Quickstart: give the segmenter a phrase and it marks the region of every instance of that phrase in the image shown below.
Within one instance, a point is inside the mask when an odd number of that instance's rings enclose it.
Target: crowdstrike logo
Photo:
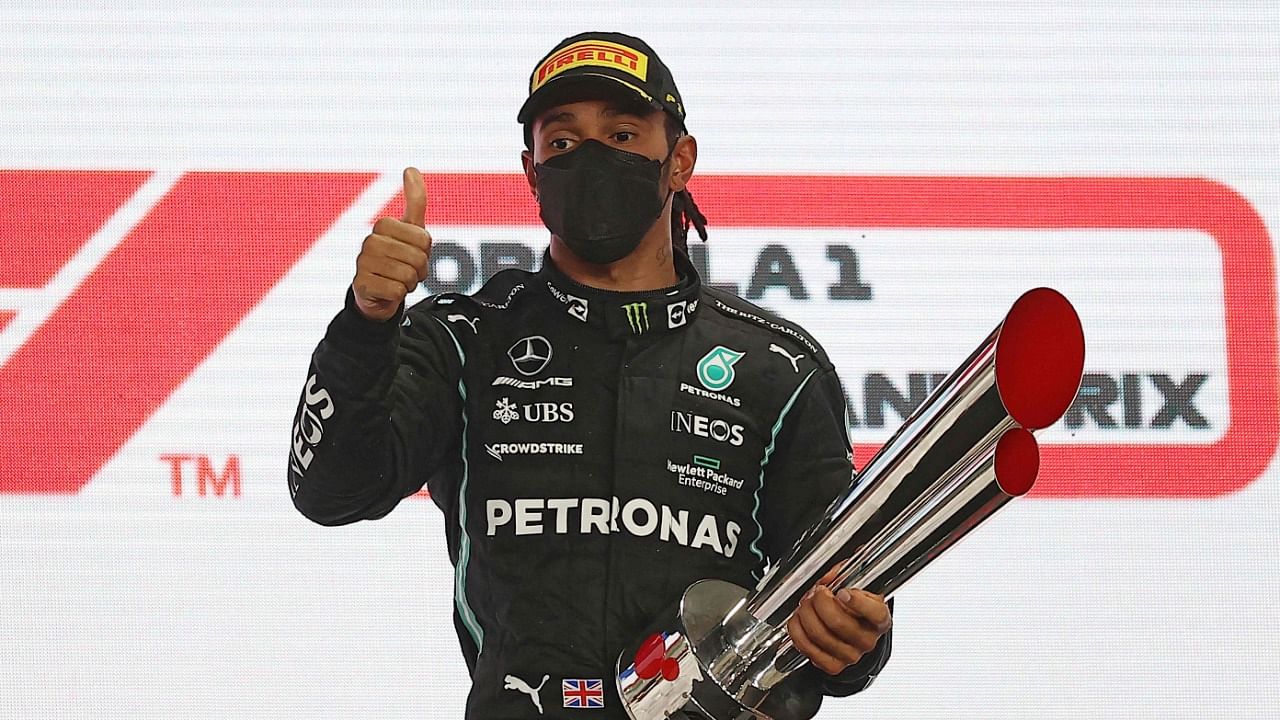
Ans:
[[[516,370],[526,376],[533,376],[538,374],[547,366],[552,356],[552,348],[548,340],[544,336],[528,336],[515,342],[507,351],[508,356]]]
[[[497,443],[484,445],[486,453],[502,463],[505,455],[583,455],[583,443],[526,442],[518,443]]]

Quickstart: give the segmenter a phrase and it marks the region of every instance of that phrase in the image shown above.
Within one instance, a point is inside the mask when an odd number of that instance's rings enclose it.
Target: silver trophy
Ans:
[[[669,611],[655,621],[649,633],[621,653],[615,678],[619,696],[632,720],[655,720],[675,716],[717,720],[786,719],[805,714],[794,684],[783,682],[808,662],[791,644],[785,625],[805,593],[835,569],[831,589],[856,588],[887,596],[1010,500],[1029,491],[1039,470],[1038,446],[1032,432],[1056,423],[1075,397],[1083,373],[1084,341],[1079,318],[1070,303],[1055,290],[1039,287],[1022,295],[987,339],[920,405],[858,475],[855,484],[831,502],[820,521],[800,538],[787,556],[769,568],[754,591],[714,578],[695,582]]]

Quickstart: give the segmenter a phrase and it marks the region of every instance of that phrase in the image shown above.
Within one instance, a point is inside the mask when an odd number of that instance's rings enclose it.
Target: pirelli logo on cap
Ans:
[[[618,69],[631,75],[643,82],[647,79],[648,58],[645,54],[623,45],[601,40],[589,40],[571,44],[549,58],[539,66],[534,74],[530,89],[531,93],[562,72],[576,67],[592,66]]]

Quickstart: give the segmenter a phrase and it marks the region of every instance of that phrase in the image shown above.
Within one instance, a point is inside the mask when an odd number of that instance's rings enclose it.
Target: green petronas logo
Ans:
[[[738,352],[723,346],[716,346],[701,359],[697,366],[698,379],[706,389],[716,391],[724,390],[731,385],[735,377],[734,364],[745,356],[745,352]]]
[[[641,334],[647,331],[649,327],[647,307],[647,303],[643,302],[635,302],[623,305],[631,331],[635,334]]]

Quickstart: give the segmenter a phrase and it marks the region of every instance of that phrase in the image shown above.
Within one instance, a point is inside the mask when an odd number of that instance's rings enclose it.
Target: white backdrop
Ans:
[[[562,37],[590,28],[641,35],[675,72],[701,152],[692,189],[710,216],[709,279],[744,291],[794,264],[796,287],[760,285],[757,301],[804,325],[825,344],[843,374],[864,455],[901,421],[894,399],[964,359],[1022,289],[1049,283],[1075,301],[1084,321],[1094,402],[1046,433],[1045,476],[1035,496],[1016,503],[898,593],[893,661],[870,691],[826,706],[822,718],[1273,717],[1280,708],[1280,668],[1277,434],[1274,233],[1280,225],[1280,11],[1274,3],[852,3],[780,3],[744,10],[736,3],[362,3],[6,3],[0,6],[0,556],[0,717],[460,717],[468,679],[449,620],[451,576],[439,514],[430,502],[411,498],[384,520],[336,529],[316,527],[292,510],[284,476],[291,420],[310,352],[341,303],[361,238],[399,190],[401,167],[413,163],[428,173],[428,228],[467,262],[440,261],[436,281],[463,283],[502,242],[537,250],[546,242],[515,179],[522,136],[514,120],[532,65]]]

